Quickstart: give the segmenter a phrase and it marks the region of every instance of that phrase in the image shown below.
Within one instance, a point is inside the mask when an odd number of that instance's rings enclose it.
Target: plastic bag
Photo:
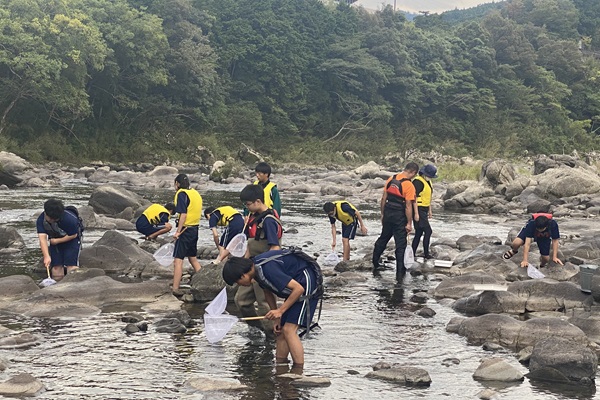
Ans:
[[[238,257],[242,257],[246,254],[247,248],[247,239],[245,233],[241,233],[234,236],[226,247],[226,248],[232,256]]]
[[[412,268],[413,265],[415,261],[414,259],[414,255],[412,247],[409,245],[407,245],[404,255],[404,265],[407,270]]]
[[[527,271],[528,276],[533,279],[540,279],[545,278],[545,275],[536,268],[531,264],[528,264]]]
[[[174,259],[173,254],[175,247],[174,243],[170,242],[160,247],[153,255],[153,256],[158,263],[163,266],[168,266],[172,263]]]

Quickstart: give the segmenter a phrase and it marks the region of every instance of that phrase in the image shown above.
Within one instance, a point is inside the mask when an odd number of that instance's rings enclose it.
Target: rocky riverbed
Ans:
[[[600,300],[600,277],[593,275],[589,295],[580,290],[581,265],[600,264],[600,240],[597,216],[600,204],[600,179],[594,166],[574,157],[554,156],[536,159],[528,175],[521,174],[509,163],[498,159],[484,163],[479,181],[435,182],[433,256],[453,263],[450,268],[436,267],[434,261],[418,262],[402,286],[394,286],[392,269],[374,278],[369,254],[379,229],[377,206],[385,179],[402,164],[379,165],[373,162],[351,169],[288,166],[275,174],[284,201],[285,244],[300,245],[323,260],[329,243],[328,224],[318,207],[326,200],[346,198],[363,211],[371,234],[353,241],[352,261],[324,266],[328,297],[323,314],[330,314],[331,325],[307,341],[307,355],[323,365],[307,372],[314,382],[276,384],[280,393],[310,393],[311,398],[358,398],[362,389],[386,390],[420,397],[452,392],[460,397],[462,385],[473,395],[543,398],[547,390],[559,398],[568,398],[574,391],[590,397],[595,391],[600,324],[596,302]],[[0,311],[20,322],[15,326],[7,316],[0,327],[0,344],[6,359],[0,393],[10,394],[20,386],[34,393],[54,393],[60,398],[69,398],[72,388],[60,386],[59,374],[48,376],[28,372],[27,361],[42,355],[52,341],[36,321],[54,325],[74,320],[75,330],[88,329],[89,321],[100,321],[108,340],[121,330],[145,337],[160,348],[161,334],[181,335],[189,341],[191,332],[202,333],[201,310],[223,287],[219,266],[208,263],[217,255],[210,240],[200,239],[198,252],[205,268],[190,279],[191,291],[180,303],[168,290],[171,270],[160,266],[150,255],[161,244],[138,241],[133,222],[150,201],[166,201],[173,195],[172,180],[179,171],[189,173],[193,185],[205,196],[205,206],[212,202],[236,204],[236,193],[251,179],[251,166],[232,176],[187,166],[120,166],[98,165],[70,169],[57,165],[35,166],[9,153],[0,153],[1,170],[12,177],[1,194],[0,247],[4,266],[17,265],[23,272],[0,278]],[[23,262],[23,253],[34,259],[36,242],[31,223],[43,199],[74,182],[87,187],[77,204],[90,234],[81,256],[82,269],[55,286],[39,289],[35,279],[42,270],[37,262]],[[162,382],[159,398],[169,398],[178,387],[190,392],[213,390],[223,394],[238,389],[253,399],[269,376],[271,347],[258,332],[237,327],[225,344],[253,348],[265,357],[258,362],[260,371],[242,371],[249,368],[248,360],[214,368],[224,377],[242,381],[238,386],[228,379],[201,385],[204,376],[213,376],[211,368],[197,368],[175,387]],[[521,253],[507,261],[500,257],[532,211],[553,212],[561,228],[560,256],[566,266],[550,265],[542,270],[545,279],[532,279],[518,265]],[[126,317],[119,329],[105,322],[116,305],[123,310],[135,309],[140,314]],[[385,255],[390,269],[394,264],[391,246]],[[116,382],[96,386],[99,393],[114,387]],[[504,290],[476,290],[477,285],[490,285]],[[122,397],[139,395],[140,386]],[[35,192],[33,203],[21,197]],[[446,346],[458,351],[453,357],[445,351]],[[379,339],[364,333],[382,331]],[[529,260],[537,260],[535,247]],[[340,391],[341,383],[351,387]],[[197,357],[182,363],[198,362]],[[246,374],[260,383],[248,381]],[[201,356],[202,362],[215,363]]]

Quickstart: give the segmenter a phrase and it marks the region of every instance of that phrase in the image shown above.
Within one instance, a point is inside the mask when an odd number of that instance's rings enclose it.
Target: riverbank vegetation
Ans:
[[[0,0],[0,147],[34,161],[81,161],[90,160],[159,162],[188,159],[200,145],[208,148],[219,158],[238,152],[242,141],[277,161],[334,162],[340,151],[350,150],[367,159],[395,152],[436,150],[453,156],[514,157],[524,154],[598,150],[600,142],[600,3],[586,0],[512,0],[461,11],[417,16],[412,22],[389,7],[375,14],[329,1],[309,0]]]

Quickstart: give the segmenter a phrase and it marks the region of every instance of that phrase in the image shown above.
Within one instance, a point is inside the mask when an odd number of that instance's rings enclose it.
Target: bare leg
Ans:
[[[343,261],[348,261],[350,258],[350,242],[348,238],[344,238],[342,239],[343,249]]]
[[[514,252],[517,252],[520,247],[523,246],[524,242],[521,238],[518,237],[514,239],[511,245],[511,247]]]
[[[183,259],[175,258],[173,264],[174,272],[173,277],[173,281],[172,290],[176,290],[179,289],[180,284],[183,273]]]
[[[548,264],[549,260],[549,254],[548,256],[540,255],[540,267],[544,267]]]
[[[290,353],[294,364],[304,364],[304,351],[302,343],[297,333],[298,325],[294,324],[287,323],[283,325],[282,334],[284,340]]]
[[[279,363],[288,363],[289,348],[286,341],[285,340],[283,333],[281,333],[277,335],[276,340],[276,362]]]
[[[193,268],[194,268],[195,272],[198,272],[201,268],[201,266],[197,258],[198,257],[188,257],[188,259]]]
[[[63,279],[64,277],[64,267],[62,266],[53,266],[52,269],[52,274],[51,272],[52,279],[56,280],[57,282]]]

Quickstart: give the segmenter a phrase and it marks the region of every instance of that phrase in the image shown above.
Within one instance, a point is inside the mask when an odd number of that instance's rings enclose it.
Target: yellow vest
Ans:
[[[174,199],[174,204],[177,205],[177,200],[178,194],[182,191],[186,193],[190,201],[187,210],[187,216],[185,221],[184,226],[198,226],[200,222],[202,210],[202,198],[200,194],[194,189],[186,189],[180,188],[176,193]]]
[[[344,225],[349,225],[353,223],[356,217],[342,210],[342,206],[344,203],[349,205],[352,209],[357,210],[352,204],[346,201],[336,201],[334,202],[333,202],[336,208],[336,218],[341,221]]]
[[[160,214],[162,213],[166,213],[170,215],[170,212],[163,206],[159,204],[153,204],[147,208],[142,214],[146,217],[150,224],[154,224],[155,225],[160,223]]]
[[[272,188],[276,186],[276,184],[270,181],[265,187],[264,190],[264,204],[269,208],[273,208],[273,204],[274,204],[273,200],[271,196],[271,192]],[[254,183],[256,185],[260,184],[258,180],[257,179]]]
[[[217,224],[219,226],[227,226],[236,214],[240,214],[241,215],[237,210],[230,206],[221,206],[223,207],[216,208],[213,212],[213,213],[218,211],[221,213],[221,217]]]
[[[431,203],[432,193],[432,184],[420,175],[419,175],[413,179],[418,180],[423,183],[423,189],[420,193],[416,200],[418,206],[423,207],[429,207]]]

